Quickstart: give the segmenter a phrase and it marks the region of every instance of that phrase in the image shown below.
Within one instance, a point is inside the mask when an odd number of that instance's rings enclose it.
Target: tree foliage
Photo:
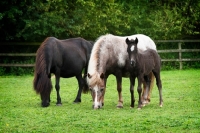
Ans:
[[[124,0],[75,0],[71,1],[61,0],[32,0],[28,1],[24,0],[19,1],[15,0],[10,0],[8,1],[0,1],[1,8],[0,9],[0,41],[40,41],[49,36],[54,36],[61,39],[66,38],[76,37],[78,36],[94,40],[101,35],[108,33],[123,36],[135,34],[139,33],[148,35],[155,39],[177,39],[200,38],[200,1],[196,0],[168,0],[170,1],[162,0],[136,0],[132,1]]]

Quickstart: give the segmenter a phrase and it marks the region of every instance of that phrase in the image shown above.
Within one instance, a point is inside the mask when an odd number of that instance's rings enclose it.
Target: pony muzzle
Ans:
[[[93,109],[100,109],[102,106],[101,102],[99,102],[95,104],[94,102],[93,106]]]
[[[94,106],[93,109],[100,109],[100,105],[96,106],[98,107]]]
[[[130,61],[131,66],[135,67],[133,66],[135,66],[135,61],[133,60]]]

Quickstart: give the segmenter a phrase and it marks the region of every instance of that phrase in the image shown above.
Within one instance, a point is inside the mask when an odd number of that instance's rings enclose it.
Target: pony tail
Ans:
[[[83,42],[82,40],[82,43],[88,43],[85,45],[81,45],[87,50],[85,51],[90,51],[85,53],[91,53],[89,54],[86,55],[87,61],[84,71],[83,80],[84,78],[84,85],[82,91],[85,95],[86,94],[89,92],[89,87],[87,81],[87,75],[88,69],[88,65],[90,58],[92,49],[94,44],[94,42],[90,41],[84,42],[86,41]]]
[[[46,61],[45,56],[45,49],[46,39],[45,41],[40,47],[37,51],[36,58],[35,68],[34,75],[33,85],[34,89],[35,90],[37,94],[41,94],[42,98],[43,96],[45,97],[49,95],[52,89],[52,85],[50,77],[49,78],[50,72],[48,72],[48,67],[49,67]]]

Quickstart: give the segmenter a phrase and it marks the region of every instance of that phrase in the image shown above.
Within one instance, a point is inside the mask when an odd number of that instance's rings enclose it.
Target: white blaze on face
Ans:
[[[94,106],[94,107],[98,107],[99,103],[97,100],[98,88],[97,84],[94,88],[95,93]]]
[[[134,51],[134,46],[131,46],[130,50],[133,51]]]

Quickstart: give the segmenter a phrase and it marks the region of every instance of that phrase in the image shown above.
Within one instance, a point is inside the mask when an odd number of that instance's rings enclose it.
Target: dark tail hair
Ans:
[[[35,91],[36,91],[37,94],[41,94],[41,96],[49,95],[49,93],[50,93],[52,89],[52,85],[50,77],[51,75],[48,69],[49,66],[48,66],[45,55],[46,55],[45,52],[45,46],[47,38],[42,44],[38,50],[37,51],[36,56],[36,60],[34,74],[33,86]]]
[[[87,78],[88,66],[89,61],[91,52],[92,50],[92,46],[93,48],[94,42],[92,41],[90,41],[86,42],[88,41],[84,42],[86,41],[83,42],[88,44],[82,46],[86,49],[87,53],[86,51],[87,55],[86,53],[87,62],[84,70],[83,80],[84,78],[84,86],[82,92],[84,93],[88,93],[89,91],[89,87],[87,82]]]
[[[87,83],[87,70],[84,70],[84,75],[83,76],[84,82],[84,86],[82,92],[86,94],[87,93],[89,92],[89,87]],[[86,67],[85,69],[87,69]]]

